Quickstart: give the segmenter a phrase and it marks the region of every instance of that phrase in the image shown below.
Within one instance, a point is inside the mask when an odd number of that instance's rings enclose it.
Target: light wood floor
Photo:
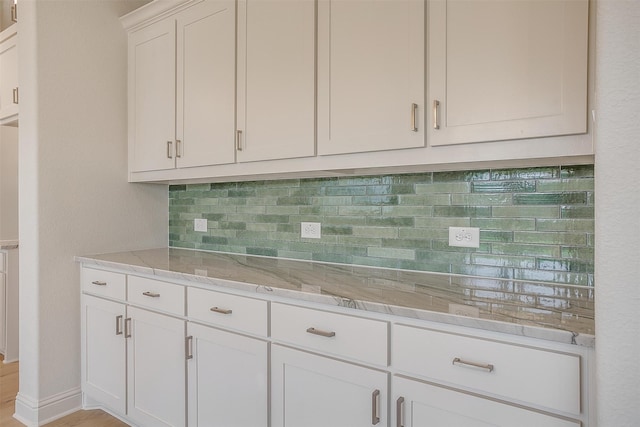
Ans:
[[[15,403],[15,397],[18,391],[18,362],[8,364],[4,364],[2,355],[0,355],[0,427],[24,427],[24,425],[13,418]],[[95,410],[87,411],[82,410],[55,421],[46,425],[46,427],[127,427],[127,425],[106,413],[99,410]]]

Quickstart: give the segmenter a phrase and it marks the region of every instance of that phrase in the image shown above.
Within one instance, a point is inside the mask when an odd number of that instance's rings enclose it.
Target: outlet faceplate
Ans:
[[[194,218],[194,231],[199,232],[207,232],[208,228],[207,219],[196,218],[195,220]]]
[[[301,238],[308,238],[321,239],[321,223],[313,222],[301,222]]]
[[[479,248],[479,235],[480,229],[476,227],[449,227],[449,246],[464,247]]]

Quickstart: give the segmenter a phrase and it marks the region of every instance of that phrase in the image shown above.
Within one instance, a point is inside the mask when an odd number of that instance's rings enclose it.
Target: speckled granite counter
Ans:
[[[594,346],[594,290],[590,288],[528,282],[332,264],[169,248],[155,249],[76,257],[76,261],[90,265],[121,269],[127,272],[155,275],[159,278],[185,280],[263,294],[273,295],[357,309],[464,326],[591,347]],[[462,304],[479,308],[479,319],[450,314],[450,304]]]

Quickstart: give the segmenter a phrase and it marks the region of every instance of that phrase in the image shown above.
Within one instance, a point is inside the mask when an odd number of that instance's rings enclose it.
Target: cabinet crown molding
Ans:
[[[175,13],[194,4],[204,0],[155,0],[137,9],[134,10],[120,18],[121,24],[126,31],[131,31],[155,21],[162,19],[167,16]]]

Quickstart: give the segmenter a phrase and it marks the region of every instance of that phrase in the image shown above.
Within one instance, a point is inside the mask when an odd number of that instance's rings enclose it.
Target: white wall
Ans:
[[[640,1],[600,0],[597,4],[596,100],[597,104],[596,139],[596,270],[596,367],[598,427],[640,426],[640,249],[640,191],[638,187],[640,180]]]
[[[20,305],[21,338],[20,347],[20,390],[16,404],[16,416],[28,425],[34,425],[79,406],[80,364],[80,300],[78,267],[73,260],[74,255],[166,246],[168,229],[167,187],[126,183],[126,36],[117,18],[140,4],[131,0],[20,0],[19,49],[21,102],[20,107],[20,278],[21,282]]]

